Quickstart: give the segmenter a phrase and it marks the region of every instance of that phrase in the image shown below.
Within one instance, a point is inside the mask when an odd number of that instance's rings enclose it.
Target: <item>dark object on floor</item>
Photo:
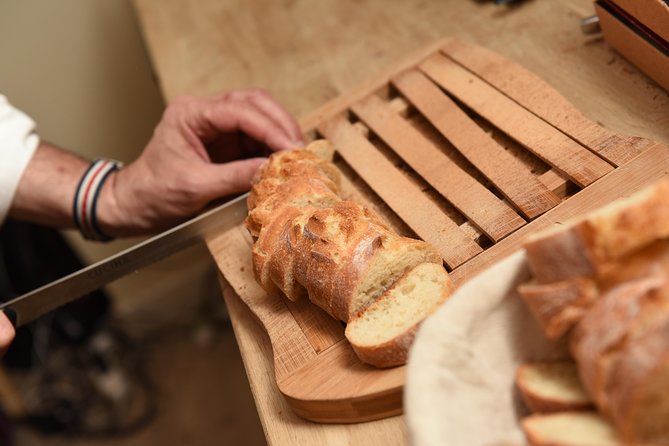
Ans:
[[[8,220],[0,230],[0,300],[6,301],[82,268],[83,264],[77,257],[59,232],[42,226]],[[103,291],[97,290],[86,297],[62,307],[46,316],[18,330],[16,338],[3,361],[7,367],[31,368],[51,348],[61,344],[82,344],[94,333],[107,317],[109,312],[109,299]]]
[[[44,433],[56,433],[78,435],[100,435],[109,436],[130,434],[150,422],[156,411],[153,388],[145,373],[141,358],[135,351],[130,341],[121,333],[112,329],[104,329],[93,335],[85,345],[76,347],[62,346],[52,351],[44,364],[32,373],[29,381],[34,393],[27,395],[28,416],[23,422]]]
[[[113,435],[130,432],[148,422],[156,410],[150,384],[144,375],[140,359],[133,351],[132,343],[122,332],[109,328],[110,312],[109,299],[103,291],[99,290],[62,307],[19,329],[15,340],[2,362],[6,367],[21,373],[29,383],[30,393],[23,395],[29,412],[25,420],[16,420],[26,423],[38,430],[52,433]],[[46,227],[8,220],[0,231],[0,300],[5,301],[80,269],[84,266],[58,231]]]

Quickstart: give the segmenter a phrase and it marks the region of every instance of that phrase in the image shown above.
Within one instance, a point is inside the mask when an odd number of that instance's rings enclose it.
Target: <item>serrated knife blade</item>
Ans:
[[[203,240],[205,236],[230,229],[242,222],[248,213],[246,201],[247,193],[177,226],[107,258],[4,303],[0,304],[0,308],[12,321],[16,327],[20,327],[61,306],[126,275],[137,271]]]

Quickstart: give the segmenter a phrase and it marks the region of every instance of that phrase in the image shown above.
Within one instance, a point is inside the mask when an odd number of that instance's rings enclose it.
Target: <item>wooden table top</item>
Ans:
[[[143,34],[166,102],[181,94],[206,95],[229,89],[253,86],[264,87],[300,119],[327,102],[368,79],[379,76],[415,50],[445,36],[454,36],[485,46],[522,65],[544,79],[591,119],[616,132],[645,137],[669,144],[669,95],[613,51],[599,35],[585,36],[580,32],[580,18],[594,13],[591,0],[529,0],[514,7],[495,6],[492,2],[469,0],[410,0],[399,2],[376,0],[324,0],[317,2],[282,0],[268,2],[260,0],[177,0],[170,2],[134,0]],[[270,345],[265,333],[230,289],[224,286],[224,294],[263,426],[269,444],[404,444],[408,442],[403,417],[353,425],[321,425],[304,421],[294,415],[279,393],[273,379]]]

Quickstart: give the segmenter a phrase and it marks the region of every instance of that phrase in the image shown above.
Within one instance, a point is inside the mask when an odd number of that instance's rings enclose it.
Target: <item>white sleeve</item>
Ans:
[[[39,143],[39,138],[35,132],[35,124],[32,119],[12,106],[3,95],[0,95],[0,226],[4,221],[8,212],[20,179]]]

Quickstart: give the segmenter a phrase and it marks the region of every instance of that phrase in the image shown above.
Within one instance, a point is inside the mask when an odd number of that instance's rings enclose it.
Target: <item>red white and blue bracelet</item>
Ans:
[[[122,163],[114,160],[104,159],[98,159],[93,161],[84,174],[77,187],[73,205],[73,214],[75,223],[78,228],[86,239],[100,241],[109,241],[113,238],[104,234],[97,223],[96,210],[97,203],[100,192],[105,181],[111,173],[122,167]]]

